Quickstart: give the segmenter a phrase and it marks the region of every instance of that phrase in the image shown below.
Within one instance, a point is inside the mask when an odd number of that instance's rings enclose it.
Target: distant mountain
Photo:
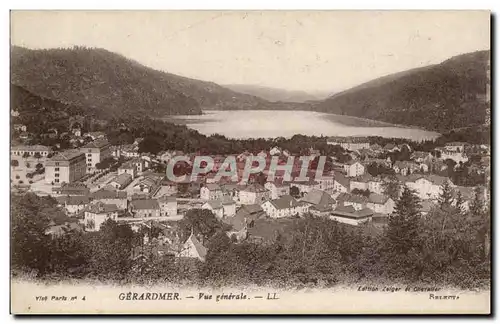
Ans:
[[[291,91],[287,90],[268,87],[253,85],[235,84],[230,85],[222,85],[225,87],[234,91],[246,94],[255,96],[273,102],[290,102],[301,103],[314,100],[321,100],[329,97],[333,93],[319,92],[310,93],[303,91]]]
[[[200,114],[202,109],[265,109],[268,102],[260,98],[232,91],[211,82],[201,81],[155,70],[119,55],[103,49],[78,47],[70,49],[55,49],[33,50],[20,47],[11,47],[11,83],[44,98],[92,110],[101,115],[145,114],[153,115]]]
[[[488,61],[490,57],[490,51],[478,51],[457,56],[438,64],[389,75],[336,94],[325,100],[314,103],[312,109],[318,111],[374,119],[396,124],[417,126],[430,130],[443,132],[457,128],[484,124],[487,104],[485,98],[487,79]]]

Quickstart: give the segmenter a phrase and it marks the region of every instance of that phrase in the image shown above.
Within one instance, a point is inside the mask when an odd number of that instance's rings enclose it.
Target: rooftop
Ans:
[[[157,200],[151,199],[141,199],[137,200],[134,200],[130,202],[132,209],[141,210],[147,210],[156,209],[156,210],[160,209],[159,205]]]
[[[85,145],[81,148],[102,148],[109,145],[109,142],[106,140],[108,139],[98,139]]]
[[[114,204],[105,204],[101,202],[96,202],[90,205],[89,204],[87,211],[91,213],[97,214],[114,212],[119,210],[119,208]]]
[[[69,161],[76,158],[80,156],[84,156],[84,153],[80,152],[80,150],[76,149],[72,149],[61,152],[60,152],[51,158],[50,161]]]

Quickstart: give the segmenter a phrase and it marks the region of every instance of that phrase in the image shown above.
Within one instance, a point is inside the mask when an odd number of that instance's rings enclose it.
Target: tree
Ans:
[[[28,152],[24,152],[23,154],[23,158],[28,158],[30,156]]]
[[[438,199],[439,206],[443,209],[447,209],[450,208],[453,202],[454,196],[454,190],[453,190],[449,181],[445,181],[441,187],[441,191],[440,195]]]
[[[146,137],[139,143],[138,148],[139,153],[143,153],[143,152],[155,154],[159,153],[162,149],[162,145],[160,143],[156,138],[152,137]]]
[[[481,197],[482,196],[481,189],[479,186],[475,188],[475,194],[474,199],[470,207],[470,211],[473,216],[476,217],[480,217],[484,209],[484,205],[483,200]]]
[[[290,195],[296,198],[299,198],[300,196],[300,192],[299,188],[295,186],[291,186],[290,189]]]
[[[19,161],[14,159],[12,160],[11,161],[11,166],[14,167],[18,167],[19,165]]]
[[[204,209],[189,209],[184,217],[180,222],[182,237],[183,241],[188,238],[191,233],[193,233],[196,235],[201,235],[203,242],[208,242],[212,236],[213,236],[220,230],[224,227],[210,210]]]
[[[396,176],[392,175],[383,179],[382,185],[383,191],[386,196],[388,196],[395,201],[399,198],[401,190],[401,185]]]
[[[13,267],[35,269],[40,276],[46,272],[48,265],[50,246],[50,237],[45,234],[49,224],[51,212],[45,208],[51,205],[49,200],[39,197],[32,193],[28,193],[23,196],[13,196],[11,207],[11,253]]]
[[[394,257],[394,261],[406,255],[413,249],[417,249],[419,240],[418,239],[420,220],[420,210],[422,207],[420,201],[415,192],[406,186],[404,186],[401,196],[397,202],[393,214],[389,217],[389,221],[386,234],[388,251],[390,256]]]
[[[36,159],[40,159],[41,158],[41,154],[38,152],[37,151],[34,155],[34,156]]]
[[[35,168],[36,166],[36,170],[39,170],[43,168],[43,164],[39,163],[37,164],[36,164]]]

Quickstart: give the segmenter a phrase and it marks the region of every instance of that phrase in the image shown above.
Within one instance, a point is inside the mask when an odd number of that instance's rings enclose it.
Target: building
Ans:
[[[384,146],[383,150],[387,152],[394,152],[398,150],[398,148],[396,144],[393,143],[389,143]]]
[[[301,196],[302,196],[311,191],[315,189],[320,190],[321,186],[320,182],[315,180],[311,178],[308,179],[310,180],[303,181],[299,181],[295,180],[290,183],[290,188],[295,187],[297,188]]]
[[[202,262],[204,262],[207,254],[207,248],[203,246],[203,244],[197,239],[193,233],[191,234],[176,254],[177,257],[182,258],[193,258],[197,259]]]
[[[136,191],[139,191],[143,193],[154,194],[158,192],[161,187],[162,176],[155,174],[148,174],[132,188]]]
[[[52,196],[89,196],[90,192],[90,189],[86,187],[86,185],[82,183],[65,183],[60,186],[52,188]]]
[[[371,209],[365,208],[360,210],[356,210],[351,206],[342,206],[338,205],[336,209],[331,213],[330,219],[343,223],[351,225],[357,226],[372,222],[372,220],[374,213]]]
[[[356,177],[364,174],[365,172],[365,168],[363,164],[362,164],[358,161],[350,161],[344,165],[344,171],[348,177]]]
[[[366,196],[347,193],[341,193],[337,198],[337,205],[344,206],[351,206],[356,210],[360,210],[367,207],[367,202],[368,204],[369,200]]]
[[[395,206],[395,202],[389,197],[385,195],[373,193],[371,193],[368,198],[368,202],[366,205],[367,208],[369,208],[376,213],[378,213],[386,215],[391,215],[394,210]]]
[[[87,196],[67,196],[65,200],[65,209],[68,215],[74,215],[79,213],[83,211],[87,206],[90,202],[90,198]]]
[[[139,218],[160,217],[160,208],[159,204],[157,200],[149,199],[139,199],[137,200],[132,200],[129,204],[129,211],[131,215],[135,218]]]
[[[177,216],[178,212],[178,206],[177,201],[175,197],[162,196],[157,200],[160,208],[160,216],[172,217]]]
[[[109,184],[118,190],[121,190],[127,187],[132,181],[132,177],[130,174],[126,173],[122,173],[114,178]]]
[[[260,204],[267,200],[271,198],[271,192],[259,184],[255,183],[246,186],[240,190],[239,195],[239,200],[241,204]]]
[[[223,195],[223,192],[221,187],[217,184],[213,184],[207,183],[200,190],[200,198],[204,200],[214,200],[221,199]]]
[[[222,199],[214,200],[210,200],[206,202],[202,205],[202,209],[206,209],[211,210],[218,219],[223,219],[234,216],[236,212],[236,204],[233,200],[228,197],[223,197]]]
[[[405,175],[412,174],[412,173],[420,171],[421,168],[420,168],[419,164],[409,161],[395,161],[393,165],[393,169],[395,173]]]
[[[18,156],[22,157],[26,154],[30,156],[34,156],[36,155],[40,157],[46,157],[50,154],[52,153],[52,148],[46,146],[40,145],[33,145],[29,146],[15,146],[11,147],[11,155],[14,156]]]
[[[333,190],[334,188],[334,177],[332,176],[323,175],[323,176],[316,178],[316,181],[319,182],[319,190]]]
[[[366,149],[370,148],[370,144],[369,143],[365,138],[361,137],[331,137],[327,139],[327,144],[330,145],[337,145],[347,150],[353,151],[362,149]]]
[[[134,179],[138,176],[137,175],[138,171],[136,166],[133,161],[128,161],[120,166],[118,169],[118,175],[125,174],[123,173],[130,174],[133,180]]]
[[[363,175],[350,179],[350,189],[351,191],[355,189],[362,190],[368,190],[369,186],[369,181],[374,178],[368,173],[363,174]]]
[[[90,172],[96,168],[96,164],[101,162],[111,157],[111,146],[106,139],[99,139],[87,144],[79,150],[86,155],[87,172]]]
[[[454,152],[461,153],[465,152],[465,148],[470,145],[469,144],[465,142],[450,142],[445,144],[445,149],[448,151]]]
[[[301,200],[309,205],[309,211],[313,214],[317,216],[326,216],[335,208],[336,202],[329,194],[324,191],[320,190],[313,190],[305,195]]]
[[[85,211],[85,215],[84,222],[86,231],[99,231],[102,224],[109,219],[117,221],[118,217],[118,212],[119,210],[117,206],[112,204],[105,204],[101,202],[95,202],[88,206],[88,207]]]
[[[449,181],[448,178],[436,175],[424,175],[426,176],[421,176],[412,181],[407,181],[406,184],[409,188],[415,190],[419,198],[424,200],[427,199],[437,199],[441,193],[441,187],[444,183]],[[451,183],[450,183],[453,188],[455,186]]]
[[[270,182],[266,182],[264,185],[265,188],[270,191],[271,199],[277,199],[282,196],[291,194],[290,193],[290,184],[286,182],[282,181],[274,181]]]
[[[307,203],[297,200],[290,195],[286,195],[274,200],[268,200],[261,204],[262,208],[269,217],[274,218],[280,218],[289,217],[297,215],[301,215],[307,212],[309,207]]]
[[[93,141],[100,139],[106,139],[106,134],[103,132],[98,131],[94,132],[90,132],[83,135],[86,137],[90,137]]]
[[[232,217],[224,218],[223,222],[232,226],[234,232],[238,232],[244,230],[248,228],[252,228],[255,220],[266,216],[266,214],[260,205],[256,204],[252,204],[248,205],[243,205],[237,210],[236,214]]]
[[[335,173],[334,188],[334,190],[338,192],[342,192],[346,193],[350,191],[350,179],[344,176],[343,174],[339,173]]]
[[[111,204],[116,205],[118,209],[122,210],[126,210],[128,205],[127,194],[126,192],[121,191],[109,190],[105,189],[101,189],[90,194],[91,199],[95,202],[101,202],[105,204]]]
[[[82,178],[86,173],[86,167],[87,169],[85,154],[77,150],[66,150],[68,151],[60,152],[45,162],[45,179],[46,183],[62,184],[63,183],[72,183]]]

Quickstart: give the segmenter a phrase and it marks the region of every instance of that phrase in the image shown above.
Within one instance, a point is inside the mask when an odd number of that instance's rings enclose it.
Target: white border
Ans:
[[[138,9],[243,9],[251,10],[264,9],[337,9],[350,10],[373,9],[395,9],[399,10],[418,9],[453,9],[460,10],[483,9],[499,12],[498,8],[500,2],[491,0],[459,1],[449,1],[423,0],[411,3],[407,1],[366,1],[354,0],[330,3],[330,1],[311,0],[305,1],[281,1],[264,0],[242,1],[223,1],[219,0],[205,1],[201,0],[165,1],[153,1],[149,0],[133,1],[120,1],[115,2],[99,0],[75,1],[46,1],[41,2],[33,1],[8,1],[2,2],[2,10],[0,15],[2,19],[1,30],[2,57],[6,71],[1,80],[1,88],[4,106],[2,110],[3,124],[0,130],[4,133],[0,138],[0,147],[5,154],[9,154],[9,138],[8,121],[10,116],[9,101],[9,74],[8,70],[9,54],[9,9],[69,9],[73,10],[82,9],[125,9],[129,10]],[[1,173],[1,189],[2,223],[1,227],[4,239],[1,250],[1,260],[3,261],[0,276],[2,283],[1,303],[4,315],[9,313],[5,312],[9,304],[9,258],[9,202],[8,171],[9,158],[0,159],[0,168],[5,171]],[[104,319],[92,319],[86,318],[80,320],[96,323],[104,322]],[[11,315],[6,318],[2,318],[2,322],[15,320]],[[500,194],[496,192],[494,200],[499,201]],[[173,318],[165,320],[172,322],[181,321]],[[494,125],[498,122],[499,117],[495,114]],[[334,318],[335,321],[345,321],[345,318]],[[495,234],[498,228],[499,221],[496,221]],[[430,322],[442,319],[424,319]],[[499,136],[495,136],[493,143],[497,142]],[[359,318],[355,321],[365,321],[365,318]],[[499,37],[494,34],[495,41]],[[494,54],[493,61],[498,57]],[[498,165],[495,160],[495,170]],[[495,245],[494,251],[495,255],[497,250]],[[498,305],[492,305],[496,310]],[[496,94],[497,86],[493,90]],[[43,318],[35,320],[40,322]],[[277,320],[271,317],[272,321]]]

